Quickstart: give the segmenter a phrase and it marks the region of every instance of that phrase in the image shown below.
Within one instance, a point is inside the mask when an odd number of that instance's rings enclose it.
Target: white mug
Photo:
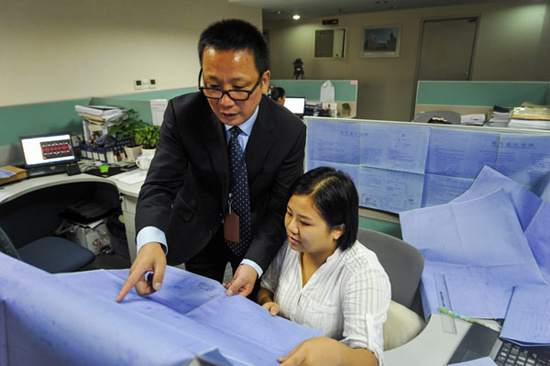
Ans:
[[[154,157],[150,156],[147,156],[141,155],[137,157],[136,162],[137,166],[142,170],[148,170],[150,166],[152,158]]]

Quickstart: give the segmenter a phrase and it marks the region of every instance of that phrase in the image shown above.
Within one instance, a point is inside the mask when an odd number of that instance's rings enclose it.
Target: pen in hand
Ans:
[[[441,313],[451,317],[454,318],[463,320],[470,323],[475,323],[488,327],[488,325],[481,322],[470,317],[465,316],[457,313],[455,313],[442,307],[437,308]]]

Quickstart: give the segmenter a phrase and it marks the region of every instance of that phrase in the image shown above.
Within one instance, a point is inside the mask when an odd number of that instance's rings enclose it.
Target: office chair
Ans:
[[[384,326],[384,346],[386,350],[398,347],[408,342],[418,335],[425,328],[425,321],[421,318],[422,312],[419,289],[424,263],[424,259],[421,252],[416,248],[400,239],[384,233],[366,229],[359,229],[358,236],[358,241],[377,255],[379,261],[388,275],[391,285],[392,297],[387,320]]]
[[[17,250],[2,228],[0,228],[0,251],[6,254],[50,273],[72,272],[80,269],[93,261],[96,258],[93,252],[73,242],[63,238],[51,236],[38,239],[18,249]]]

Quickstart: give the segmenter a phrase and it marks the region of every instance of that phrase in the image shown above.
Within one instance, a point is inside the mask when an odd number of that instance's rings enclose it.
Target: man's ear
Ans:
[[[261,89],[263,94],[267,93],[269,86],[269,85],[271,74],[270,70],[266,70],[263,74],[262,76]]]

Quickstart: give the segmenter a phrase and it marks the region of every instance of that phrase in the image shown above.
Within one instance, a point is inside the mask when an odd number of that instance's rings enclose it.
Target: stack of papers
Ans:
[[[509,127],[541,129],[550,129],[550,106],[541,106],[528,103],[523,103],[521,107],[517,107],[512,110]]]
[[[75,111],[81,116],[85,119],[90,121],[101,122],[106,122],[118,119],[120,117],[123,115],[124,109],[118,107],[98,105],[91,105],[85,106],[79,105],[75,105]]]
[[[489,126],[500,127],[507,127],[510,121],[511,115],[510,109],[504,107],[494,106],[493,109],[491,118],[489,119],[487,123]]]

